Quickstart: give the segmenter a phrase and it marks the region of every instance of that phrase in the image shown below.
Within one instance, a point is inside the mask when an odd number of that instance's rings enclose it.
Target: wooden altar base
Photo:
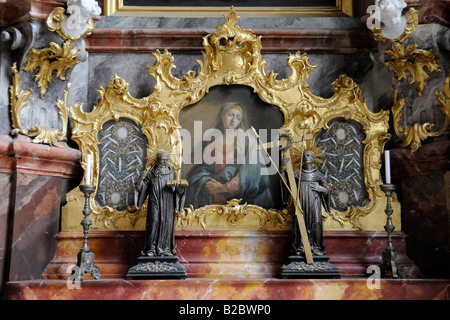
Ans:
[[[11,300],[432,300],[449,300],[450,295],[449,288],[450,280],[428,279],[380,279],[379,288],[373,287],[376,283],[366,278],[348,279],[251,279],[197,278],[181,280],[133,280],[115,279],[85,280],[79,283],[79,289],[76,288],[76,283],[64,280],[39,280],[8,282],[5,291],[6,299]]]

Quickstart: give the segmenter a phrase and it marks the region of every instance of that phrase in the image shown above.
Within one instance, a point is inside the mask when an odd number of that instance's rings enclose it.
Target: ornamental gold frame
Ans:
[[[389,111],[372,112],[367,108],[362,91],[354,81],[343,74],[333,84],[334,95],[327,99],[315,96],[309,90],[307,79],[315,67],[309,64],[307,55],[298,53],[287,56],[287,66],[292,73],[288,78],[277,80],[277,74],[271,71],[266,74],[264,68],[267,64],[261,57],[261,37],[236,25],[238,18],[232,8],[229,15],[225,17],[225,23],[217,27],[217,31],[203,37],[203,61],[196,60],[200,67],[200,73],[190,70],[180,79],[173,76],[174,58],[167,50],[153,53],[156,60],[153,66],[147,66],[149,75],[156,79],[153,91],[149,96],[138,100],[130,96],[127,83],[117,75],[106,87],[98,90],[100,97],[92,112],[86,114],[79,105],[71,110],[74,127],[72,137],[78,144],[83,155],[81,165],[85,169],[87,152],[93,154],[93,184],[97,185],[99,172],[99,156],[97,135],[107,121],[129,118],[142,127],[142,132],[148,139],[146,170],[151,170],[157,151],[164,150],[170,154],[169,166],[181,168],[182,156],[179,116],[182,109],[201,100],[212,87],[222,85],[243,85],[251,87],[261,100],[279,108],[284,118],[283,131],[293,136],[301,135],[306,124],[306,133],[315,136],[333,119],[338,118],[355,121],[361,125],[365,133],[364,148],[364,179],[370,202],[365,207],[352,207],[344,212],[334,211],[330,214],[324,214],[324,228],[330,230],[383,230],[386,220],[386,198],[379,187],[383,182],[380,174],[381,158],[385,143],[391,138],[388,132]],[[241,202],[236,198],[225,205],[209,205],[195,210],[191,207],[177,213],[176,229],[184,230],[291,230],[292,208],[288,206],[282,210],[266,209]],[[146,209],[135,210],[131,208],[121,211],[108,207],[98,207],[92,195],[90,199],[92,228],[96,230],[145,230]],[[84,198],[78,186],[67,195],[67,204],[63,207],[62,222],[63,231],[80,230]],[[394,225],[400,230],[400,205],[395,195],[392,204],[394,211],[392,216]],[[292,163],[299,163],[301,144],[296,142],[291,148]]]
[[[175,16],[189,17],[210,16],[221,16],[227,13],[229,9],[225,7],[189,6],[124,6],[123,0],[104,0],[104,14],[107,16],[115,15],[126,16]],[[327,6],[303,7],[238,7],[239,13],[248,16],[262,16],[266,15],[270,16],[279,15],[339,15],[343,14],[348,16],[353,17],[353,0],[336,0],[336,7]]]

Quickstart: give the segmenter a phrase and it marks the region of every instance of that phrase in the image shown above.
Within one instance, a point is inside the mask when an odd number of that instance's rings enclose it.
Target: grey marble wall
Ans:
[[[118,16],[104,17],[94,25],[97,28],[114,28],[137,29],[158,28],[175,29],[200,28],[210,32],[215,30],[217,26],[224,24],[224,18],[210,17],[189,18],[161,17],[140,17]],[[299,17],[288,16],[280,17],[250,17],[246,16],[240,18],[237,24],[244,29],[254,29],[261,28],[278,29],[282,28],[299,29],[313,29],[322,28],[327,29],[350,28],[362,28],[366,25],[361,22],[359,18],[341,17],[307,17],[309,16]],[[238,11],[237,16],[240,16]]]
[[[92,110],[99,96],[96,90],[101,86],[105,88],[108,82],[114,78],[115,73],[130,84],[130,94],[136,98],[141,98],[151,94],[154,83],[154,79],[148,75],[146,66],[154,64],[155,58],[149,53],[90,53],[89,68],[88,107],[84,110]],[[370,103],[369,108],[374,109],[373,98],[371,94],[371,78],[367,76],[373,66],[369,53],[347,54],[316,54],[308,54],[310,64],[316,66],[308,80],[311,92],[326,99],[333,95],[332,84],[341,74],[345,74],[352,78],[365,89],[364,96]],[[180,78],[190,70],[199,71],[199,67],[195,60],[202,60],[201,54],[189,54],[173,53],[176,68],[171,71],[174,76]],[[272,70],[277,73],[279,79],[290,77],[290,71],[286,66],[286,61],[288,54],[267,53],[262,55],[267,64],[265,68],[266,73]]]
[[[4,42],[0,41],[0,120],[0,134],[6,134],[10,133],[11,123],[9,111],[9,87],[11,75],[10,67],[11,63],[11,56],[9,48],[7,48]]]
[[[433,92],[437,89],[442,91],[444,79],[449,69],[449,28],[436,24],[426,24],[418,27],[407,44],[416,43],[419,49],[431,49],[436,55],[442,72],[433,72],[422,96],[417,96],[417,90],[406,81],[396,82],[394,73],[383,65],[382,61],[387,58],[382,54],[389,46],[381,42],[379,46],[379,52],[347,53],[327,53],[309,52],[300,48],[293,48],[292,52],[270,53],[263,53],[263,58],[267,61],[266,72],[272,70],[279,74],[279,78],[286,78],[290,72],[286,66],[286,59],[289,53],[300,51],[308,54],[310,64],[316,66],[308,80],[311,92],[326,99],[333,94],[331,85],[341,74],[345,74],[353,79],[361,87],[369,109],[377,111],[390,108],[392,104],[392,84],[408,97],[406,114],[409,122],[431,122],[439,126],[444,121]],[[23,124],[27,129],[33,125],[62,128],[56,105],[56,98],[62,96],[68,82],[72,83],[68,103],[83,103],[85,111],[91,111],[99,96],[96,90],[101,86],[105,87],[116,73],[130,84],[130,94],[138,99],[147,96],[152,92],[154,81],[147,73],[146,65],[153,65],[154,59],[150,52],[128,52],[91,52],[85,61],[68,70],[69,81],[63,81],[53,76],[48,92],[41,98],[40,91],[34,78],[37,72],[20,72],[23,90],[31,88],[33,91],[21,115]],[[19,49],[11,50],[6,42],[1,42],[0,83],[0,133],[8,134],[11,129],[9,102],[9,86],[11,82],[11,65],[16,60],[20,67],[26,65],[26,55],[30,49],[47,47],[50,40],[62,44],[61,37],[47,30],[43,22],[33,21],[16,26],[25,36],[24,44]],[[339,17],[276,17],[268,18],[242,17],[237,24],[244,29],[260,30],[269,29],[295,29],[360,30],[366,28],[359,18]],[[206,33],[212,33],[217,26],[223,24],[224,18],[175,18],[153,17],[119,17],[104,17],[95,23],[95,29],[125,29],[129,30],[150,29],[189,29],[202,30]],[[195,59],[202,59],[201,53],[183,52],[174,52],[176,69],[171,70],[176,77],[180,77],[190,70],[199,71]]]

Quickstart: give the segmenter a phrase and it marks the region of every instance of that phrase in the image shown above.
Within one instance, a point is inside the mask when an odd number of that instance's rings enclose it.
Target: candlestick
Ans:
[[[391,179],[390,162],[390,152],[389,150],[385,150],[385,182],[386,184],[390,184],[391,183]]]
[[[86,175],[85,184],[87,185],[91,185],[91,168],[92,156],[89,152],[86,156]]]
[[[79,252],[77,256],[77,262],[76,266],[72,270],[72,276],[74,273],[77,277],[77,279],[83,280],[84,274],[90,272],[94,279],[100,279],[100,269],[93,264],[94,254],[90,250],[87,243],[88,237],[89,228],[92,223],[89,218],[90,212],[89,202],[90,194],[95,191],[95,186],[89,185],[80,185],[80,190],[84,193],[85,197],[85,205],[83,211],[84,218],[81,223],[83,227],[84,237],[83,245]]]
[[[402,266],[398,263],[398,256],[392,242],[392,238],[391,233],[394,231],[395,227],[392,222],[391,216],[393,212],[391,201],[392,193],[396,190],[396,186],[392,184],[384,184],[380,186],[382,190],[386,195],[387,199],[386,209],[385,212],[387,216],[387,220],[386,224],[384,228],[387,233],[388,237],[388,241],[386,249],[382,252],[382,259],[383,263],[380,266],[381,271],[384,276],[387,272],[391,273],[393,279],[399,277],[404,278],[404,270]]]

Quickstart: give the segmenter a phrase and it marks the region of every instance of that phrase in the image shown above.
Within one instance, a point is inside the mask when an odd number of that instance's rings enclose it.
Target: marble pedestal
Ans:
[[[178,261],[178,257],[174,256],[140,256],[136,265],[130,268],[126,276],[127,280],[138,279],[185,279],[187,275],[185,267],[181,265]]]
[[[329,262],[330,258],[329,256],[313,256],[313,264],[307,264],[305,256],[299,256],[293,255],[288,257],[288,263],[281,267],[281,277],[284,279],[296,278],[307,279],[315,279],[319,278],[326,279],[340,279],[341,275],[339,269],[333,265]]]
[[[0,194],[2,200],[0,204],[0,292],[5,281],[14,281],[40,279],[42,274],[49,262],[54,256],[57,248],[57,241],[54,237],[58,234],[61,199],[61,194],[65,193],[70,183],[68,179],[78,179],[80,172],[79,160],[81,156],[80,151],[66,146],[58,148],[45,145],[32,143],[30,138],[20,135],[14,138],[8,135],[0,134]]]
[[[133,280],[115,279],[85,280],[80,282],[78,289],[68,285],[66,280],[38,280],[6,283],[5,298],[9,300],[156,300],[160,306],[163,300],[170,300],[171,307],[167,309],[170,313],[176,305],[176,300],[198,300],[206,305],[208,300],[221,300],[231,304],[230,300],[433,300],[448,300],[450,279],[381,279],[378,284],[373,284],[371,279],[364,278],[354,279],[219,279],[188,279],[182,280]],[[168,314],[168,318],[176,319]],[[270,301],[260,302],[264,304]],[[274,309],[272,315],[276,314]]]

